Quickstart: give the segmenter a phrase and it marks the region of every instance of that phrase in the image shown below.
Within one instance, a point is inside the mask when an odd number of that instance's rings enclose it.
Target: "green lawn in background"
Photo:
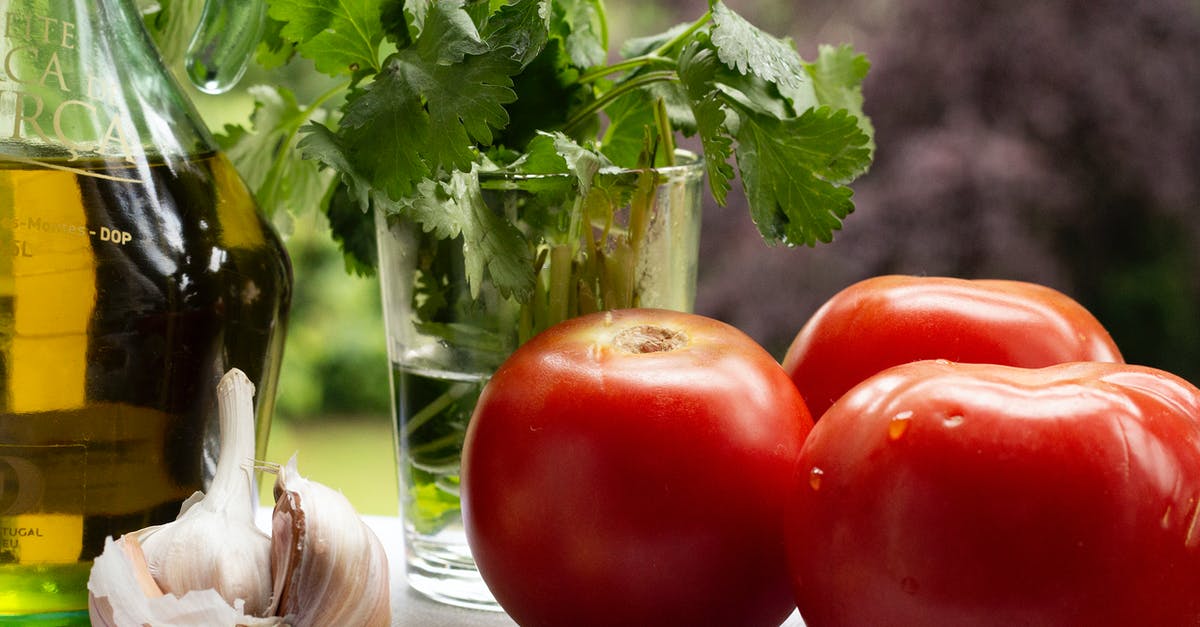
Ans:
[[[394,458],[392,429],[388,415],[345,418],[332,416],[315,417],[304,421],[277,421],[273,423],[267,450],[267,462],[285,464],[293,453],[297,453],[298,467],[301,475],[342,492],[362,515],[398,516],[397,476]],[[274,477],[265,474],[260,486],[261,503],[267,506],[273,505],[272,489]]]

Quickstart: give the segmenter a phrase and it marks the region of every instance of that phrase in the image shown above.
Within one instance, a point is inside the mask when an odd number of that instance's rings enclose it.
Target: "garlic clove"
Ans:
[[[133,572],[139,588],[144,595],[151,598],[163,596],[165,594],[158,586],[149,572],[143,549],[135,536],[131,536],[127,541],[117,542],[133,565]]]
[[[382,545],[375,534],[361,519],[344,495],[320,483],[308,480],[298,474],[296,456],[280,469],[274,489],[276,502],[272,520],[272,566],[274,581],[274,597],[273,614],[283,617],[294,627],[336,625],[385,626],[390,624],[390,593],[387,557]]]
[[[164,592],[182,595],[191,591],[215,589],[228,604],[243,601],[247,612],[254,615],[266,615],[271,606],[270,538],[254,524],[253,466],[255,436],[253,402],[254,386],[241,370],[233,369],[223,377],[217,387],[221,448],[215,476],[208,493],[194,495],[185,502],[177,519],[173,522],[137,532],[151,575]]]
[[[207,627],[219,625],[258,627],[284,624],[279,618],[261,618],[246,614],[240,602],[231,607],[215,590],[203,590],[190,592],[180,597],[162,592],[151,576],[136,534],[127,534],[118,540],[106,539],[104,552],[95,559],[88,584],[89,596],[89,617],[93,627],[142,627],[146,625],[163,625]]]

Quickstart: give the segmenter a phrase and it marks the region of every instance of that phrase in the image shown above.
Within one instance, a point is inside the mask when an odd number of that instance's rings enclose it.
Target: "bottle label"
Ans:
[[[78,560],[82,550],[83,520],[82,511],[86,488],[86,448],[82,445],[13,446],[0,444],[0,564],[71,563]],[[45,468],[38,463],[44,461],[52,465]]]
[[[99,56],[78,48],[81,42],[76,24],[63,19],[16,8],[0,12],[0,139],[56,145],[71,155],[67,162],[47,165],[45,161],[6,155],[6,159],[35,161],[41,165],[74,171],[69,162],[84,156],[98,156],[135,162],[128,125],[117,104],[121,88],[113,68],[105,68],[89,64]],[[125,182],[142,182],[135,177]]]

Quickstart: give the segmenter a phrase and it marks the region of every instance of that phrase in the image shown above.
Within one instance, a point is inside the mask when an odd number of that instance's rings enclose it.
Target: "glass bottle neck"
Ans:
[[[211,152],[216,147],[190,103],[162,63],[132,0],[0,0],[0,159],[16,160],[121,161],[133,164]]]

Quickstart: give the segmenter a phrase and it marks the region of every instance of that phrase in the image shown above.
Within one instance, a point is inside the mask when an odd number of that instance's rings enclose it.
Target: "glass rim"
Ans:
[[[683,162],[666,166],[646,168],[636,168],[612,167],[599,169],[596,174],[613,176],[632,175],[649,171],[671,180],[694,178],[702,177],[706,172],[704,157],[690,150],[678,149],[674,152],[677,160]],[[498,169],[496,170],[482,170],[476,173],[480,182],[508,181],[532,181],[573,177],[571,172],[531,173],[510,170]]]

